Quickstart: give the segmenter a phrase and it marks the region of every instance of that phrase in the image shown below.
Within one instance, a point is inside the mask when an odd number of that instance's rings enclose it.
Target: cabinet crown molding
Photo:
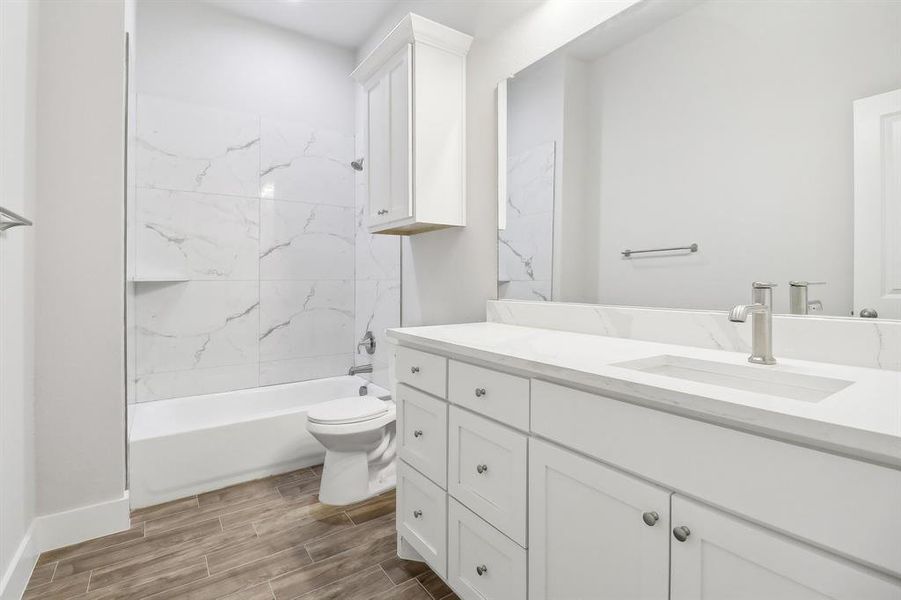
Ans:
[[[386,60],[400,50],[404,45],[412,43],[425,43],[460,56],[466,55],[473,40],[473,37],[436,22],[423,17],[414,13],[408,13],[369,54],[350,75],[357,81],[362,84],[369,80],[378,70]]]

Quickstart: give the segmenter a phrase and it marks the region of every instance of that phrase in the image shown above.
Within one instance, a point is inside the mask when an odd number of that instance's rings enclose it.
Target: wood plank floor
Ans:
[[[458,600],[448,587],[423,564],[396,558],[395,496],[392,492],[349,507],[330,507],[317,502],[321,467],[312,467],[133,511],[129,530],[46,553],[40,557],[25,594],[25,600],[76,599],[80,600],[119,599],[330,600]]]

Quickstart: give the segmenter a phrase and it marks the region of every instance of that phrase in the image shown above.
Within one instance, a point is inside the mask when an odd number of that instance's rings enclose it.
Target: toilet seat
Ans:
[[[389,403],[372,396],[359,396],[333,400],[316,405],[310,409],[307,416],[310,422],[326,425],[341,425],[359,423],[376,419],[386,414],[389,410]]]

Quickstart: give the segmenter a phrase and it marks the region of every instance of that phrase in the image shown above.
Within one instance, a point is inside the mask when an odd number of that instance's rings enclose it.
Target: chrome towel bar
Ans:
[[[629,258],[634,254],[665,252],[685,250],[689,251],[690,253],[694,253],[698,251],[699,247],[697,243],[692,243],[691,245],[687,246],[663,248],[638,250],[624,249],[621,253],[625,258]]]
[[[32,226],[33,222],[27,218],[23,217],[12,211],[1,206],[0,207],[0,232],[4,231],[11,228],[21,226]]]

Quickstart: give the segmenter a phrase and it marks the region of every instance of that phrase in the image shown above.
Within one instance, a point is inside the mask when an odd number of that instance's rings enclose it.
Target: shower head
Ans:
[[[363,169],[363,165],[364,159],[360,158],[356,160],[351,162],[351,165],[354,170],[358,171],[362,171]]]

